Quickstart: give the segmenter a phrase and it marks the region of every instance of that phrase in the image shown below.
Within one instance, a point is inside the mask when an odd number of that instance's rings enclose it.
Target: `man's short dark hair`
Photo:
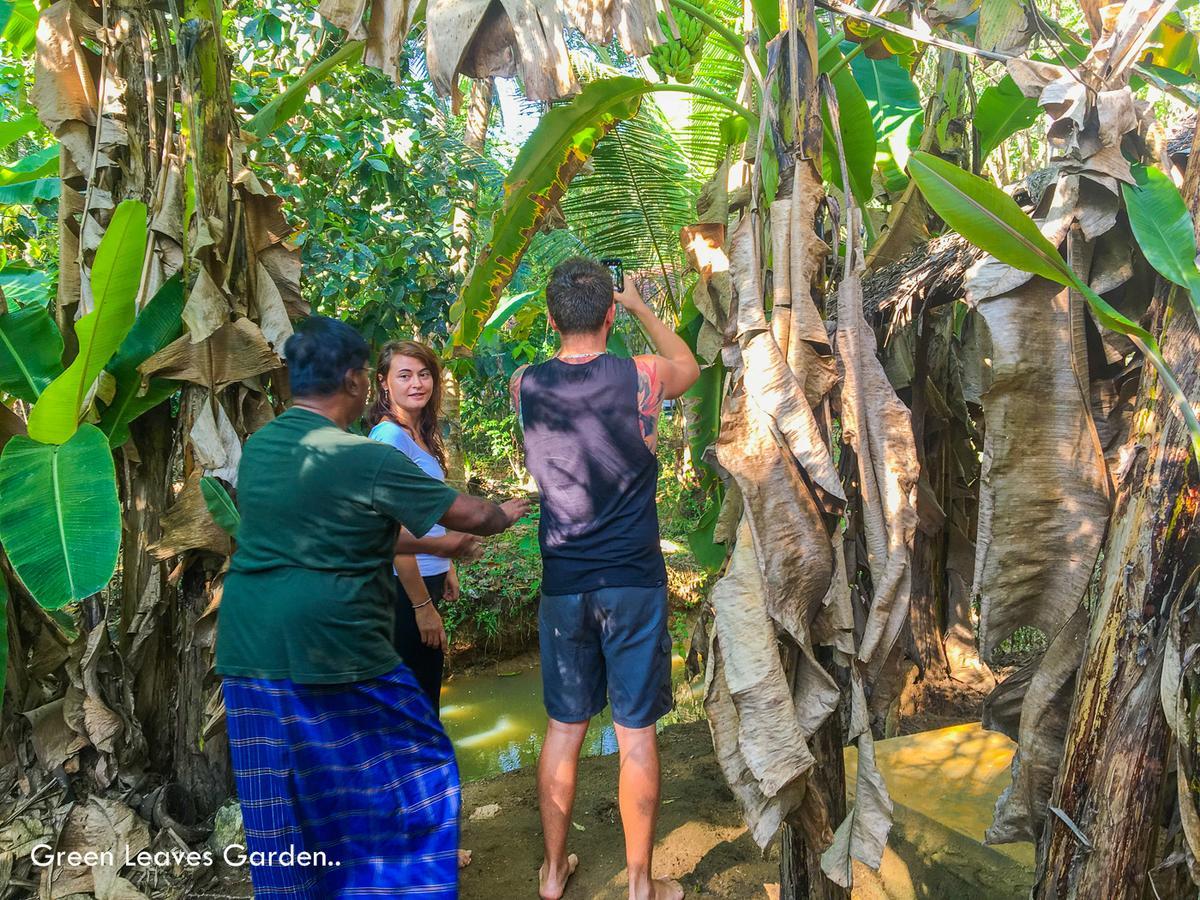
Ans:
[[[369,348],[365,340],[354,328],[336,319],[315,315],[303,321],[285,343],[284,354],[287,364],[291,390],[294,396],[330,396],[342,387],[347,371],[367,365]]]
[[[593,260],[581,256],[563,261],[553,271],[546,287],[547,307],[562,334],[590,334],[599,331],[614,300],[613,279],[608,268]]]

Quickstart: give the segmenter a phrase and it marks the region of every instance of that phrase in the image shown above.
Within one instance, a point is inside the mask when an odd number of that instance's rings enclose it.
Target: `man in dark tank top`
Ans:
[[[682,888],[674,881],[651,878],[651,863],[660,792],[660,774],[655,722],[673,707],[665,564],[661,553],[656,504],[658,419],[664,399],[681,396],[699,377],[698,365],[684,341],[659,320],[630,282],[617,294],[607,267],[578,257],[558,265],[547,286],[548,315],[561,340],[560,352],[549,361],[517,370],[511,381],[512,398],[523,430],[527,466],[539,487],[541,512],[539,535],[543,566],[539,629],[544,696],[549,722],[537,769],[546,858],[540,870],[540,897],[559,899],[579,859],[567,851],[579,753],[590,720],[610,702],[620,753],[619,804],[625,834],[630,900],[683,900]],[[638,320],[658,353],[623,359],[605,352],[618,302]]]

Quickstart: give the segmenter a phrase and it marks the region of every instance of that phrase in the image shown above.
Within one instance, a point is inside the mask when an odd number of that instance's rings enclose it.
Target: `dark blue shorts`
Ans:
[[[650,726],[672,709],[671,668],[671,640],[667,625],[667,588],[663,585],[652,587],[611,587],[578,594],[542,595],[539,612],[539,636],[544,703],[549,717],[564,723],[583,722],[598,714],[610,701],[614,723],[631,729]]]

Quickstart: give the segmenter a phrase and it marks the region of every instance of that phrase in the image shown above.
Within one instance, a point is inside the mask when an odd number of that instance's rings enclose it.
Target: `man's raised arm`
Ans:
[[[627,277],[624,291],[614,293],[615,301],[625,307],[641,324],[657,353],[657,368],[663,386],[665,399],[674,399],[685,393],[699,378],[700,370],[692,352],[683,339],[660,320],[642,297],[631,279]]]

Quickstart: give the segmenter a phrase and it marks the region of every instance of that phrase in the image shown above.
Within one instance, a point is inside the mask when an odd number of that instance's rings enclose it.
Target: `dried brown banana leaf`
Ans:
[[[994,820],[986,834],[986,842],[994,844],[1021,841],[1037,841],[1046,816],[1054,779],[1062,759],[1077,673],[1086,643],[1088,624],[1087,607],[1079,606],[1042,655],[1002,681],[984,704],[984,727],[1006,733],[1019,743],[1012,762],[1012,781],[997,800]]]
[[[1009,295],[989,298],[977,306],[988,327],[991,349],[991,383],[983,398],[985,429],[973,594],[980,598],[980,644],[984,660],[993,660],[997,646],[1022,626],[1036,626],[1051,640],[1076,610],[1088,586],[1103,537],[1110,504],[1108,473],[1078,374],[1087,372],[1086,349],[1079,346],[1075,321],[1083,314],[1082,303],[1060,286],[1036,277]]]
[[[730,265],[738,297],[736,311],[736,333],[742,356],[746,389],[753,402],[766,414],[807,476],[830,496],[843,500],[845,496],[830,452],[795,374],[786,361],[767,324],[763,307],[758,265],[750,216],[742,218],[730,238]]]
[[[445,96],[456,95],[457,79],[462,73],[477,78],[519,75],[525,94],[530,100],[556,100],[578,90],[563,32],[562,12],[553,0],[430,0],[427,10],[426,51],[428,69],[435,88]]]
[[[717,641],[730,650],[724,657],[725,681],[738,713],[738,751],[765,797],[772,797],[805,774],[815,762],[797,720],[779,652],[774,626],[767,613],[766,591],[748,524],[744,518],[726,574],[714,587],[712,594]]]
[[[623,0],[619,3],[612,0],[561,0],[561,6],[569,23],[580,31],[593,43],[607,46],[615,37],[628,54],[635,56],[646,56],[655,45],[663,42],[667,37],[662,32],[657,18],[660,11],[671,17],[670,6],[654,0]]]
[[[258,326],[244,317],[221,327],[204,341],[194,344],[186,334],[144,362],[138,370],[146,378],[154,376],[192,382],[217,390],[242,380],[280,368],[283,364],[267,342]]]
[[[859,643],[858,657],[875,675],[888,656],[908,617],[913,539],[917,523],[917,483],[920,469],[912,430],[911,413],[896,394],[877,356],[875,335],[862,311],[861,260],[857,261],[844,275],[838,289],[837,353],[843,371],[842,402],[843,439],[853,446],[858,467],[861,506],[873,591],[866,627]],[[850,247],[851,259],[857,252]]]

